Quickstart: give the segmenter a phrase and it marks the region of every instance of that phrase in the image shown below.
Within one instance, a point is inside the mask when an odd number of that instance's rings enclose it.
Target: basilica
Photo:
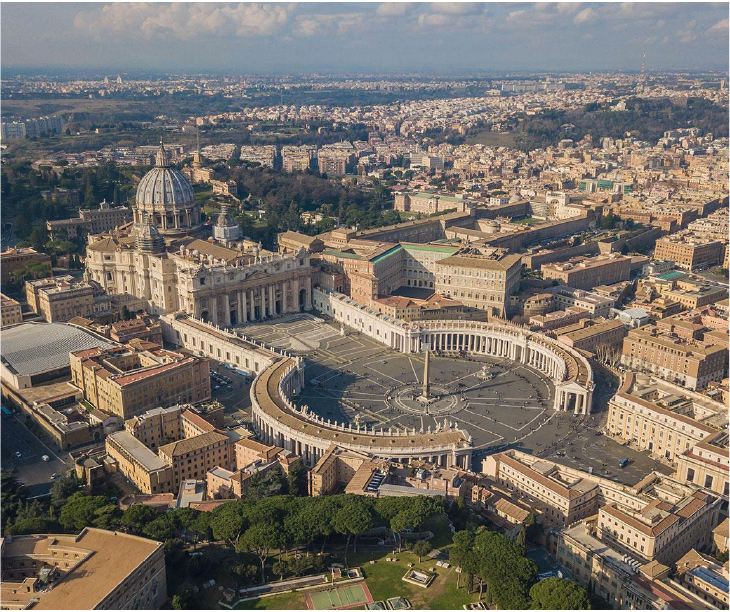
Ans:
[[[212,226],[205,224],[191,184],[183,174],[170,164],[164,146],[160,144],[155,165],[141,180],[137,189],[132,222],[111,231],[89,237],[86,263],[89,276],[131,311],[143,309],[154,315],[183,311],[205,321],[228,327],[277,315],[312,309],[312,269],[308,251],[281,255],[262,249],[260,245],[241,237],[239,227],[224,208]]]

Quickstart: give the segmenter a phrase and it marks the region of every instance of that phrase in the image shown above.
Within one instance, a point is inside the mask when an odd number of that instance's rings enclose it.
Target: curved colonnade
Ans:
[[[398,430],[334,423],[292,403],[290,397],[300,392],[304,384],[304,367],[301,358],[283,357],[258,376],[251,387],[253,426],[262,441],[280,446],[302,456],[307,465],[313,466],[332,444],[351,450],[370,454],[382,459],[407,462],[412,459],[423,459],[444,466],[455,466],[470,469],[472,440],[468,432],[456,428],[447,420],[434,431]],[[547,337],[510,323],[455,321],[423,321],[415,325],[400,323],[374,333],[371,325],[368,333],[354,325],[355,329],[405,353],[433,350],[499,357],[517,362],[544,373],[555,385],[554,410],[572,411],[576,414],[590,414],[594,386],[592,372],[588,361],[576,351],[562,345]],[[349,316],[346,324],[352,325]]]

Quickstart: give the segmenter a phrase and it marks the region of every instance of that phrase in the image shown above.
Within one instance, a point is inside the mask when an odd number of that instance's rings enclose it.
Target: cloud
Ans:
[[[74,20],[74,26],[77,30],[88,33],[97,40],[104,40],[108,37],[156,39],[170,37],[186,41],[202,35],[216,37],[244,37],[269,36],[281,33],[288,20],[289,15],[285,5],[256,4],[242,3],[227,5],[200,3],[177,3],[167,4],[145,3],[112,3],[99,9],[85,10],[78,13]]]
[[[324,36],[342,36],[356,30],[362,30],[366,23],[364,15],[360,13],[351,13],[347,14],[311,15],[304,16],[302,15],[296,17],[295,23],[292,29],[292,34],[301,37]]]
[[[436,14],[451,15],[475,15],[483,13],[486,7],[485,3],[473,2],[435,2],[429,4],[431,12]]]
[[[591,7],[587,7],[576,14],[576,15],[573,21],[576,25],[580,25],[588,23],[591,21],[594,15],[594,11]]]
[[[708,34],[713,33],[721,33],[727,35],[729,27],[729,22],[728,18],[726,18],[720,21],[719,21],[710,27],[707,31]]]
[[[415,4],[407,2],[384,2],[379,5],[376,11],[376,15],[384,17],[402,17],[415,8]]]
[[[697,19],[693,19],[687,23],[684,28],[677,31],[677,36],[680,43],[684,44],[688,44],[695,41],[697,37],[695,33],[695,29],[697,24]]]

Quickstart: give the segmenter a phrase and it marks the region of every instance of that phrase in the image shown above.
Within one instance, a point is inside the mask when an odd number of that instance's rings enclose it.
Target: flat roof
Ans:
[[[5,329],[2,333],[2,359],[20,375],[32,375],[69,366],[70,362],[69,353],[98,347],[104,349],[118,346],[80,328],[60,323],[45,323],[29,322]]]
[[[100,602],[146,560],[164,545],[160,542],[119,532],[114,532],[91,528],[86,528],[79,536],[59,535],[42,535],[17,537],[10,543],[6,541],[4,545],[4,556],[33,554],[36,549],[47,549],[51,544],[90,553],[77,567],[69,572],[47,593],[35,593],[39,600],[32,608],[37,609],[62,610],[87,610],[96,608]]]
[[[112,434],[107,438],[115,441],[130,454],[141,464],[147,469],[151,471],[163,469],[171,466],[152,451],[133,435],[126,431],[120,431]]]

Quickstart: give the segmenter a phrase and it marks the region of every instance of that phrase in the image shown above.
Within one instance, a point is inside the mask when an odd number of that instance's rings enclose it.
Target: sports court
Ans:
[[[308,609],[313,610],[323,610],[346,609],[353,608],[364,604],[373,602],[372,596],[366,584],[363,582],[359,583],[306,594],[306,601]]]

